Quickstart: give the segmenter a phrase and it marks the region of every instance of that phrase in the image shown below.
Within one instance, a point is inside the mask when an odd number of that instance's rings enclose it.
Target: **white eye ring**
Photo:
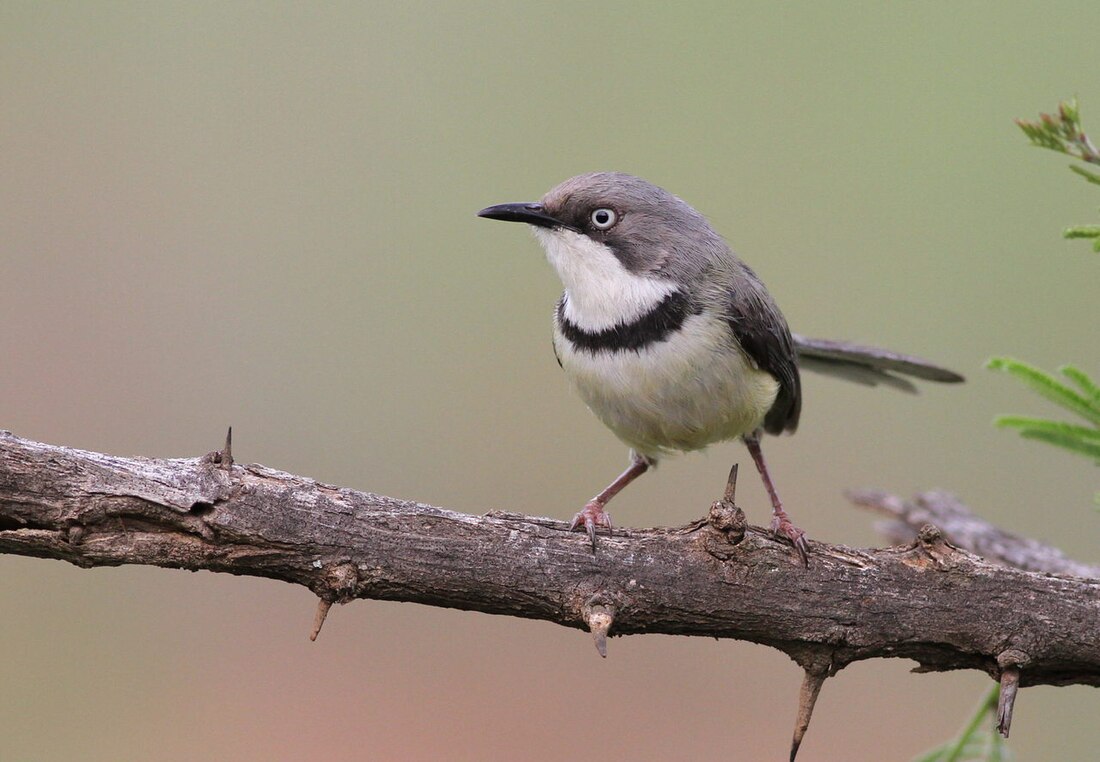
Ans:
[[[609,208],[598,208],[591,213],[590,218],[594,227],[600,230],[608,230],[616,224],[618,217],[615,211]]]

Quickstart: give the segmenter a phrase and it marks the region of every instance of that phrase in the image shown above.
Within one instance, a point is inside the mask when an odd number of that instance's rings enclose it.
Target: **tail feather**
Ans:
[[[957,383],[965,380],[962,375],[918,357],[903,354],[880,348],[841,341],[808,338],[794,333],[793,339],[801,367],[810,370],[870,385],[884,384],[904,391],[915,392],[916,388],[906,376],[931,381],[946,383]]]

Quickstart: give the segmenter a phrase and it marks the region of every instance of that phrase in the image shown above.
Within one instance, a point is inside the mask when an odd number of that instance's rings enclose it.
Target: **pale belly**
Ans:
[[[555,345],[564,371],[586,404],[623,442],[641,454],[654,458],[674,451],[697,450],[717,441],[739,437],[758,429],[777,396],[778,384],[771,375],[756,368],[740,350],[731,348],[726,326],[696,314],[687,319],[675,340],[655,343],[641,350],[593,353],[573,350],[565,339],[555,334]]]

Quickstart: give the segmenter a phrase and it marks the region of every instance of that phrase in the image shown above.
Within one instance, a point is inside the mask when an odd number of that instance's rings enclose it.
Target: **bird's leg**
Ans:
[[[773,534],[787,539],[792,542],[804,565],[808,565],[808,547],[804,532],[800,529],[793,525],[784,509],[770,477],[760,444],[760,431],[742,437],[749,451],[760,474],[771,501],[773,509],[773,516],[770,528]]]
[[[569,530],[574,531],[583,526],[588,534],[594,553],[596,546],[596,526],[605,526],[610,536],[612,529],[612,523],[609,515],[604,509],[607,503],[627,485],[650,468],[655,462],[644,456],[631,451],[631,465],[602,491],[588,502],[574,517]]]

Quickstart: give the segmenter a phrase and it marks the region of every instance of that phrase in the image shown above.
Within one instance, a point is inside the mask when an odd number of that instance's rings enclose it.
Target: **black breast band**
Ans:
[[[558,325],[563,336],[576,348],[593,354],[602,351],[640,350],[652,344],[666,340],[673,333],[681,328],[685,320],[691,313],[687,298],[679,291],[673,291],[652,309],[635,320],[596,332],[585,331],[565,316],[565,294],[557,305]]]

